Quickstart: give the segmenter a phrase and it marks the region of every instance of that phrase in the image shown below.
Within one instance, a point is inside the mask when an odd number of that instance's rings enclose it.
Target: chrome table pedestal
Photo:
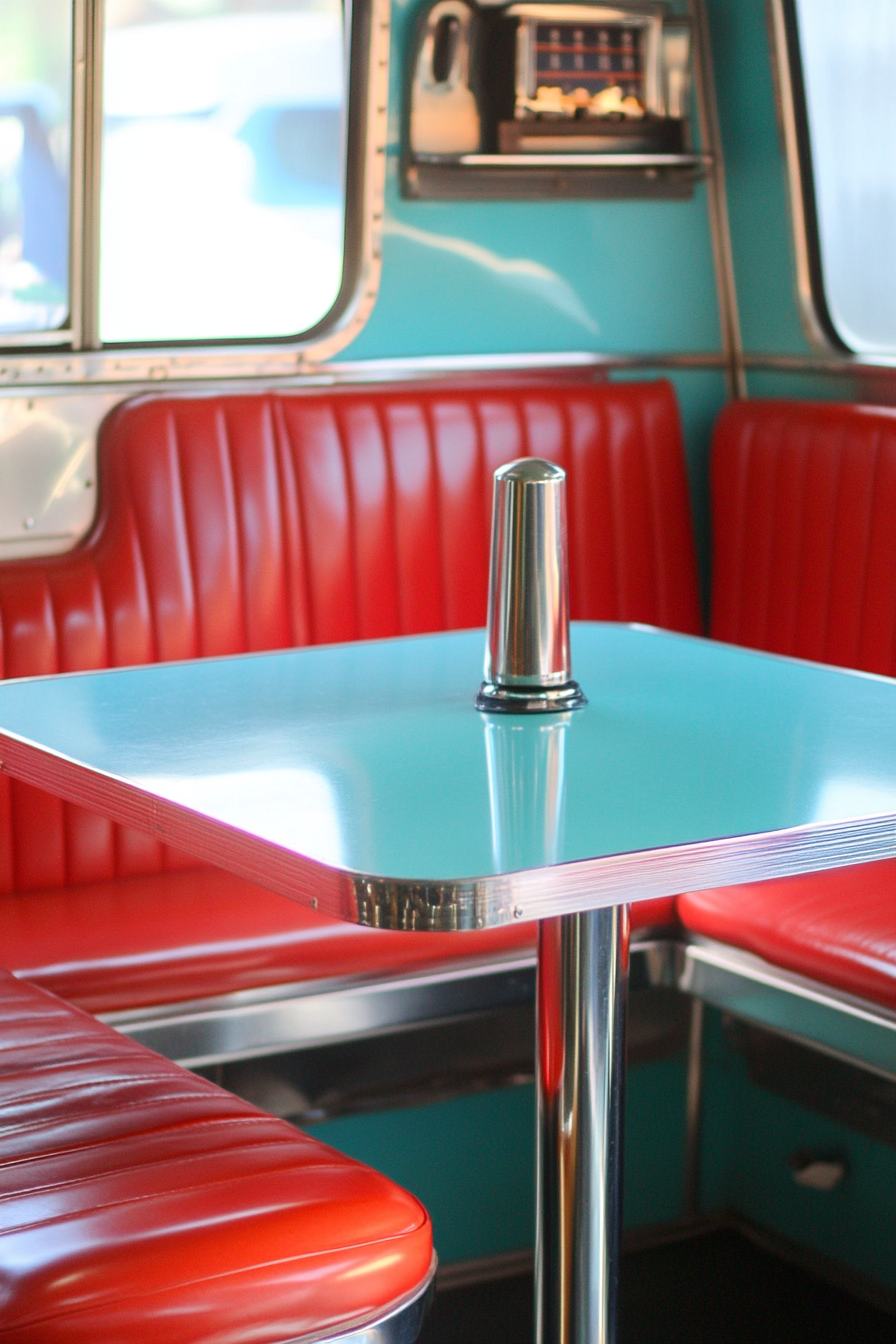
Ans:
[[[543,921],[539,927],[537,1013],[537,1209],[535,1287],[537,1344],[615,1344],[620,1259],[623,1150],[625,1031],[630,910],[623,905]]]

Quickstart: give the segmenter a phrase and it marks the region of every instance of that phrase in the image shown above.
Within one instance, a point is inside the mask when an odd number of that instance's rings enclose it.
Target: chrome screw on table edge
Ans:
[[[577,708],[586,703],[582,690],[571,677],[570,658],[565,472],[554,464],[537,458],[523,458],[500,467],[495,473],[488,623],[484,679],[475,702],[482,711],[510,713],[560,712]]]

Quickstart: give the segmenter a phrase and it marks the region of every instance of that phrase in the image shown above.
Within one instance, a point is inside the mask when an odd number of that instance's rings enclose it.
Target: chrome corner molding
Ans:
[[[75,0],[70,257],[71,329],[21,339],[22,350],[0,351],[0,386],[43,387],[49,384],[132,384],[137,388],[173,382],[233,379],[287,379],[314,372],[354,340],[371,314],[380,284],[386,163],[391,0],[375,0],[357,11],[366,27],[366,50],[353,71],[362,85],[363,109],[356,212],[352,226],[346,213],[346,237],[355,229],[357,261],[347,257],[347,265],[356,271],[354,286],[338,317],[320,333],[290,342],[202,344],[134,349],[98,349],[99,209],[102,112],[98,90],[102,75],[104,0]],[[347,27],[356,28],[351,5],[346,6]],[[36,350],[33,346],[69,348]]]
[[[790,44],[784,7],[786,0],[770,0],[769,15],[775,95],[780,132],[784,147],[788,186],[788,200],[794,250],[798,311],[805,336],[812,349],[821,354],[831,354],[838,349],[829,338],[819,317],[813,291],[806,206],[806,193],[809,185],[806,181],[800,153],[792,73]]]
[[[708,17],[703,0],[688,0],[688,13],[693,27],[696,106],[702,146],[707,158],[707,198],[719,303],[719,314],[729,396],[742,399],[747,395],[727,201],[724,160],[717,108]]]
[[[415,1344],[426,1320],[434,1293],[437,1268],[437,1258],[434,1252],[426,1279],[412,1294],[390,1309],[386,1315],[374,1320],[370,1320],[339,1334],[321,1333],[300,1336],[284,1342],[284,1344]]]
[[[761,836],[727,838],[655,850],[639,855],[623,854],[450,883],[429,883],[352,877],[357,922],[377,927],[437,930],[490,927],[519,920],[533,920],[652,898],[840,867],[896,856],[896,819],[886,816],[828,825],[821,831],[802,827]]]

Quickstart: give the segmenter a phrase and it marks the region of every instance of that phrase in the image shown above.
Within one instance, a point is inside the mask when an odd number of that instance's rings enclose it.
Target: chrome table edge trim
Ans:
[[[518,872],[442,881],[384,876],[334,868],[199,815],[175,803],[162,800],[131,783],[75,761],[6,731],[0,733],[0,768],[19,779],[155,836],[162,841],[330,916],[368,926],[394,930],[455,931],[493,927],[521,920],[535,920],[647,899],[852,865],[896,856],[896,814],[891,813],[599,857]]]

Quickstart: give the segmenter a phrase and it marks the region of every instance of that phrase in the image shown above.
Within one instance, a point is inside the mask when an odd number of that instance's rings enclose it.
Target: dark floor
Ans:
[[[896,1320],[758,1246],[735,1230],[722,1229],[697,1237],[627,1254],[623,1260],[621,1344],[895,1344]],[[532,1344],[532,1278],[526,1275],[448,1291],[438,1295],[429,1323],[419,1344]]]

